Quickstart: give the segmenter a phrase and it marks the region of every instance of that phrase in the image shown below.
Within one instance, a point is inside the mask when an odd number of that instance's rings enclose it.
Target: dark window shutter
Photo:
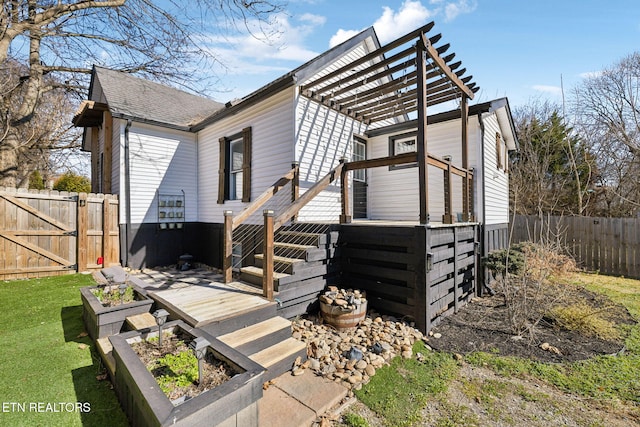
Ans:
[[[251,199],[251,163],[252,141],[252,136],[251,127],[248,127],[242,130],[243,138],[243,163],[242,167],[243,175],[243,183],[242,202],[249,202]]]
[[[227,184],[226,161],[226,147],[227,143],[226,138],[223,137],[219,139],[219,166],[218,189],[218,195],[217,204],[224,204]]]

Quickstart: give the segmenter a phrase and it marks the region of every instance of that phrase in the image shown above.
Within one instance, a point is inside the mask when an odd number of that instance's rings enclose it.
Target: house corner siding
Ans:
[[[484,181],[484,214],[483,223],[486,225],[505,224],[509,222],[509,199],[508,195],[509,187],[508,172],[497,167],[497,161],[495,139],[497,134],[501,134],[501,130],[496,113],[485,113],[482,118],[484,126],[484,165],[483,169]]]

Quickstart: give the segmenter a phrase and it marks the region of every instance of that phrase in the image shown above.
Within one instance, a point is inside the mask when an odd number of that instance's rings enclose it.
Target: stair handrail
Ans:
[[[281,189],[290,182],[292,182],[292,201],[297,198],[299,190],[298,186],[299,178],[299,167],[298,163],[293,163],[292,169],[276,181],[273,185],[269,187],[242,211],[234,217],[231,211],[224,211],[223,252],[222,268],[223,270],[223,279],[224,283],[229,283],[232,279],[232,273],[233,231],[248,219],[254,213],[268,202]]]
[[[295,180],[299,170],[298,166],[294,164],[294,167],[288,172],[277,180],[274,184],[269,187],[250,204],[237,215],[233,217],[232,226],[234,230],[243,223],[254,213],[267,203],[277,192],[291,181]]]
[[[342,159],[339,164],[311,187],[303,195],[298,198],[283,212],[274,220],[274,224],[273,228],[275,232],[277,230],[283,225],[298,214],[300,210],[312,200],[321,192],[325,189],[335,180],[341,175],[342,170],[346,164]]]

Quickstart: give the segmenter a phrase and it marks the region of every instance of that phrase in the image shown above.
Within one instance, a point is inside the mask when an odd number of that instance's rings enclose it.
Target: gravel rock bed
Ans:
[[[321,316],[310,316],[295,320],[293,324],[293,337],[306,343],[308,359],[304,366],[316,374],[340,383],[350,389],[358,389],[374,375],[378,369],[386,364],[398,354],[407,359],[413,356],[412,346],[416,341],[424,338],[422,333],[411,325],[390,316],[383,316],[374,312],[370,312],[357,327],[339,330],[322,322]]]

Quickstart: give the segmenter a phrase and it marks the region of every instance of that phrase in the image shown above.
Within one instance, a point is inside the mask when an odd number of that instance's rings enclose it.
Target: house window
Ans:
[[[393,156],[417,151],[417,134],[412,132],[389,137],[389,155]],[[389,170],[403,169],[404,168],[417,166],[416,162],[412,163],[400,165],[395,165],[389,166]]]
[[[220,148],[220,163],[219,172],[218,203],[221,204],[228,200],[241,200],[249,203],[251,194],[251,128],[247,127],[242,132],[226,137],[219,138]]]

